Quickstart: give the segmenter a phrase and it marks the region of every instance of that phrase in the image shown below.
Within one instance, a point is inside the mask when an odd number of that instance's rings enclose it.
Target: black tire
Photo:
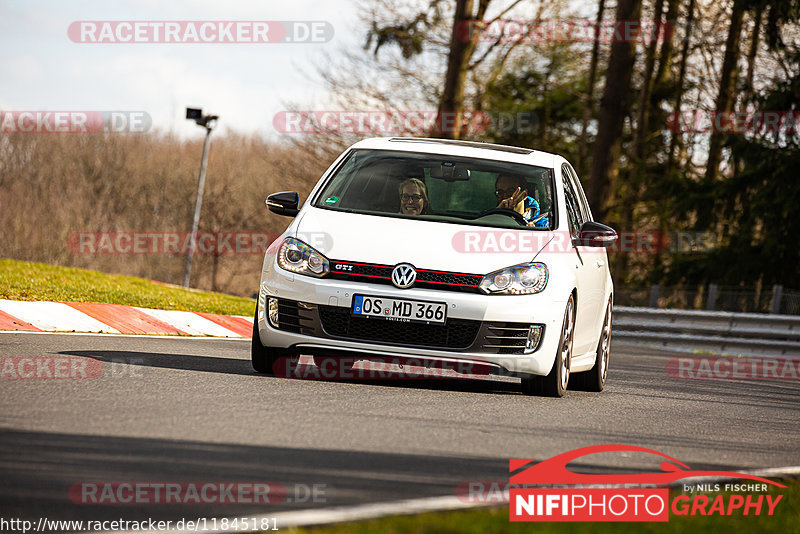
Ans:
[[[589,371],[579,373],[575,373],[572,377],[577,388],[584,391],[599,392],[603,391],[606,383],[610,356],[611,332],[612,306],[612,301],[609,300],[606,311],[603,326],[598,340],[597,353],[595,364]]]
[[[275,376],[275,365],[278,360],[282,358],[292,359],[296,363],[298,356],[294,350],[274,347],[267,347],[262,344],[260,338],[258,331],[258,310],[257,308],[255,313],[251,349],[251,359],[254,370],[261,373]],[[287,366],[287,362],[283,362],[282,368]]]
[[[261,342],[258,330],[258,315],[257,310],[254,317],[251,350],[251,359],[254,370],[260,373],[273,375],[273,367],[276,357],[274,350],[264,346]]]
[[[562,325],[561,336],[552,369],[547,376],[532,375],[522,378],[522,390],[523,394],[554,397],[563,397],[566,392],[570,377],[570,370],[574,337],[575,315],[574,298],[570,295],[565,311]]]

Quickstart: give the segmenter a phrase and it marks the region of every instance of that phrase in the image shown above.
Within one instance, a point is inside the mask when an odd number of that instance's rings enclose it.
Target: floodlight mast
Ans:
[[[218,115],[202,115],[202,109],[196,108],[186,108],[186,119],[193,120],[199,125],[206,129],[206,135],[204,143],[200,169],[195,207],[192,226],[190,246],[188,251],[183,286],[189,288],[193,255],[196,247],[197,234],[202,203],[209,146],[211,133],[219,117]]]

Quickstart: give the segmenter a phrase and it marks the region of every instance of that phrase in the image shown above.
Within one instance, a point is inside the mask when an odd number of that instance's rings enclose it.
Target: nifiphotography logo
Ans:
[[[509,519],[514,522],[573,521],[667,522],[671,512],[675,515],[733,516],[766,515],[772,516],[783,495],[766,494],[769,485],[784,488],[781,484],[757,476],[734,472],[693,470],[678,460],[657,451],[637,446],[610,444],[576,449],[540,462],[529,459],[510,459]],[[569,463],[585,455],[618,451],[647,453],[659,456],[665,459],[660,465],[661,472],[632,474],[586,474],[573,472],[566,467]],[[698,479],[705,480],[731,479],[730,482],[683,484],[684,492],[670,499],[669,486],[683,479]],[[707,492],[734,492],[730,493],[704,494]]]

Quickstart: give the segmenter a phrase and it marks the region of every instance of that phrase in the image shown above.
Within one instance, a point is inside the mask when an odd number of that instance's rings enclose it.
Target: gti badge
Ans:
[[[404,289],[411,287],[416,280],[417,273],[415,269],[412,265],[404,263],[405,264],[399,264],[393,269],[391,278],[394,285],[399,288]]]

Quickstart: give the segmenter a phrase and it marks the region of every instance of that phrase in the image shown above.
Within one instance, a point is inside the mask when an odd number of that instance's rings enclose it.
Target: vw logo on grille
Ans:
[[[416,280],[417,273],[414,267],[409,264],[399,264],[393,269],[391,277],[393,284],[397,287],[403,289],[411,287]]]

